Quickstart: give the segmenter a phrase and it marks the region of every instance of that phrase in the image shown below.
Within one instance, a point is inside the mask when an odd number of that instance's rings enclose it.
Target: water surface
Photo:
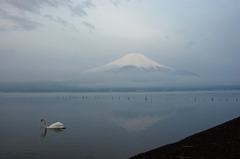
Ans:
[[[11,158],[57,158],[100,159],[124,159],[136,154],[170,143],[175,142],[187,136],[206,129],[239,116],[240,112],[240,91],[211,91],[206,92],[149,92],[123,93],[18,93],[0,93],[0,159]],[[42,117],[46,119],[48,125],[58,121],[62,122],[68,129],[58,132],[49,130],[45,131],[43,123],[39,123]]]

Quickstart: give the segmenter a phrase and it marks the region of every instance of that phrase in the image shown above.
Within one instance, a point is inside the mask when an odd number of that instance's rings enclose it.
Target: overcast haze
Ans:
[[[53,80],[63,81],[66,80],[81,80],[84,76],[83,72],[89,69],[103,65],[119,58],[131,52],[141,53],[159,63],[174,68],[179,68],[189,70],[200,75],[205,81],[227,84],[239,84],[240,78],[240,5],[240,0],[203,0],[199,1],[185,0],[174,1],[170,0],[86,0],[84,1],[76,0],[0,0],[0,81],[30,81]]]

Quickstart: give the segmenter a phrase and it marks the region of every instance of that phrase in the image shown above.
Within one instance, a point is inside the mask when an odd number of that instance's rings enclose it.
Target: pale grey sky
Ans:
[[[177,1],[171,0],[0,0],[0,81],[21,81],[44,80],[62,80],[81,79],[81,73],[88,69],[102,65],[119,58],[131,52],[141,53],[154,60],[169,67],[186,69],[196,73],[212,82],[216,80],[228,84],[232,84],[240,82],[240,29],[240,0],[201,0],[197,1],[187,0],[181,0]]]

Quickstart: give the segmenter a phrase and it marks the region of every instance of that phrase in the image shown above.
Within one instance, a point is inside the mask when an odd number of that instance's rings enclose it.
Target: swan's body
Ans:
[[[41,120],[41,122],[44,121],[45,127],[45,128],[54,129],[66,129],[62,123],[58,122],[54,123],[49,126],[47,126],[46,121],[43,117]]]

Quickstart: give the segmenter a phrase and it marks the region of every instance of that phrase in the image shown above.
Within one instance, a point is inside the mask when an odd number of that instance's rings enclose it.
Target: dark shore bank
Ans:
[[[131,159],[201,159],[209,159],[207,158],[213,159],[215,158],[220,159],[240,159],[240,117],[239,117],[232,120],[217,126],[201,132],[188,137],[178,142],[160,147],[144,153],[139,154],[130,158]]]

